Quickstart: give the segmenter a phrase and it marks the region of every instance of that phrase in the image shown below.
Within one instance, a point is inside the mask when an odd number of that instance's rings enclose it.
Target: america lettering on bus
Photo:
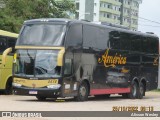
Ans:
[[[98,58],[98,63],[103,63],[105,67],[116,67],[116,65],[122,65],[126,64],[127,60],[127,57],[125,57],[120,54],[116,53],[115,55],[111,56],[109,54],[109,50],[108,48],[104,54],[103,54],[101,58]]]

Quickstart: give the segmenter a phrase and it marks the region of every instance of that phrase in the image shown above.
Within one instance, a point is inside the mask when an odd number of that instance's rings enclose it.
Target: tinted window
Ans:
[[[46,46],[61,46],[63,42],[63,37],[65,33],[65,29],[66,27],[65,25],[51,24],[29,24],[24,26],[22,32],[19,37],[17,44],[18,45],[28,45],[43,46],[43,45]]]
[[[83,36],[84,34],[83,42],[83,46],[86,47],[97,48],[97,45],[96,45],[98,41],[98,29],[96,27],[92,26],[90,26],[84,25],[83,30]]]
[[[8,47],[13,47],[11,48],[15,47],[16,39],[17,38],[8,38]]]
[[[8,38],[8,47],[12,47],[12,52],[10,53],[14,53],[15,52],[15,48],[14,50],[17,38]]]
[[[127,33],[125,33],[121,32],[120,35],[120,40],[121,44],[120,42],[121,46],[121,50],[130,50],[131,45],[130,47],[131,43],[131,34]]]
[[[152,53],[158,53],[158,46],[159,44],[157,39],[155,38],[148,38],[149,40],[149,52]]]
[[[140,36],[138,35],[131,35],[131,50],[134,51],[141,51],[141,43],[142,41]]]
[[[68,31],[66,38],[66,45],[69,46],[77,46],[82,44],[82,25],[80,24],[74,24],[73,26],[72,24]]]
[[[143,37],[142,40],[143,40],[142,43],[142,52],[147,52],[145,53],[150,52],[149,49],[150,45],[149,44],[149,39],[146,38],[148,37]]]
[[[97,44],[98,46],[98,48],[103,49],[107,49],[107,45],[109,38],[109,30],[103,28],[99,28],[99,33],[98,38],[99,36]]]
[[[109,34],[109,45],[111,49],[120,49],[120,33],[117,31],[111,31]]]
[[[0,53],[3,53],[6,48],[7,50],[7,42],[6,38],[2,37],[0,37]]]
[[[65,67],[64,72],[64,74],[67,75],[71,75],[72,73],[72,60],[70,59],[65,59],[65,64],[64,69]]]
[[[95,26],[84,25],[83,34],[84,35],[83,42],[83,46],[87,48],[97,49],[100,50],[107,49],[107,44],[109,37],[108,33],[109,34],[108,30],[104,28],[100,28]]]

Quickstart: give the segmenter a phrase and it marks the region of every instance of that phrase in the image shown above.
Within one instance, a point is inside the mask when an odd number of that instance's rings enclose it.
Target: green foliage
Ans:
[[[69,15],[67,15],[68,12],[73,13],[75,13],[75,5],[69,1],[67,0],[56,1],[56,0],[0,0],[0,2],[2,1],[5,3],[5,7],[4,8],[0,8],[0,29],[18,33],[23,23],[23,21],[30,19],[43,18],[69,18]]]
[[[157,90],[151,90],[154,92],[160,92],[160,89],[155,89]]]

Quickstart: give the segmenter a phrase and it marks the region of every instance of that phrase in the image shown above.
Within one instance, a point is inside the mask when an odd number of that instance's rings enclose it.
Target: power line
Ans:
[[[138,19],[138,22],[147,23],[152,23],[152,22],[141,19]]]
[[[150,27],[159,27],[160,29],[160,26],[147,25],[142,24],[138,24],[139,26]]]
[[[138,17],[138,18],[151,22],[158,24],[160,24],[160,22],[155,21],[147,19],[142,17]]]

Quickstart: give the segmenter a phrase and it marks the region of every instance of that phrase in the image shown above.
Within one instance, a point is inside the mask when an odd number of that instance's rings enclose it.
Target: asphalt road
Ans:
[[[84,102],[77,102],[73,100],[75,99],[70,98],[54,100],[55,99],[48,99],[45,101],[38,101],[35,97],[29,96],[6,95],[0,95],[0,111],[112,111],[113,109],[113,107],[128,107],[132,106],[133,107],[137,107],[139,111],[141,108],[142,107],[151,107],[155,110],[153,111],[160,111],[160,92],[147,92],[145,97],[142,99],[137,99],[133,100],[129,99],[125,99],[120,96],[116,95],[112,95],[111,97],[106,99],[104,98],[100,98],[90,97],[88,101]],[[46,120],[51,119],[49,120],[56,119],[56,120],[63,119],[74,119],[72,120],[86,119],[84,118],[72,117],[74,118],[30,118],[32,120]],[[20,120],[23,118],[4,118],[2,119],[9,120]],[[128,118],[110,118],[113,120],[118,119],[118,120],[122,119],[124,120],[124,119],[128,120]],[[98,120],[105,119],[110,119],[108,118],[103,118],[99,117]],[[148,118],[150,119],[145,119],[148,120],[153,120],[157,118]],[[98,118],[86,118],[89,119],[97,120],[97,119]],[[143,118],[136,118],[136,120],[141,120],[145,118]],[[29,118],[24,118],[24,120],[28,120]],[[158,120],[160,118],[156,119]],[[133,119],[135,118],[130,118]]]

